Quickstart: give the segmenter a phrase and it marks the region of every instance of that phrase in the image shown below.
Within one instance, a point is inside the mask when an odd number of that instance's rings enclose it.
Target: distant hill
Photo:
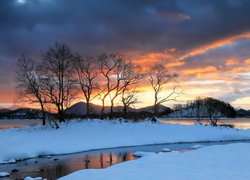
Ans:
[[[87,107],[85,102],[79,102],[71,106],[67,109],[65,110],[66,114],[71,115],[75,115],[82,116],[86,115],[86,111]],[[92,104],[91,102],[90,107],[90,112],[91,114],[95,114],[99,115],[101,111],[102,107],[103,106]],[[122,112],[123,108],[122,106],[115,106],[114,108],[114,112]],[[104,110],[105,113],[108,113],[110,109],[110,107],[105,107]],[[129,107],[128,112],[132,112],[133,110],[134,109],[130,108]]]
[[[2,108],[1,110],[0,108],[0,113],[7,113],[13,110],[5,108]]]
[[[248,110],[240,109],[236,111],[236,116],[239,117],[250,117],[250,110]]]
[[[25,108],[18,108],[20,109],[6,111],[1,113],[0,112],[0,117],[2,117],[3,119],[3,117],[15,119],[28,119],[41,118],[42,116],[42,111],[37,109]]]
[[[86,110],[87,108],[86,103],[82,102],[79,102],[71,106],[67,109],[65,110],[66,114],[71,115],[77,115],[81,116],[86,115]],[[99,113],[101,110],[101,106],[96,105],[92,104],[90,104],[90,113],[96,114],[100,114]]]
[[[86,103],[84,102],[79,102],[66,109],[66,114],[71,115],[75,115],[82,116],[86,115]],[[150,114],[154,113],[154,108],[153,106],[150,106],[142,108],[138,109],[130,108],[129,107],[128,112],[139,113],[150,113]],[[100,105],[90,104],[90,110],[91,114],[95,114],[99,115],[101,111],[101,107]],[[162,105],[160,105],[159,108],[159,114],[165,113],[169,113],[173,111],[168,107],[166,107]],[[117,113],[122,113],[123,111],[123,107],[121,106],[115,106],[114,108],[114,112]],[[105,107],[104,111],[105,113],[109,113],[110,107]]]
[[[216,99],[210,98],[205,98],[203,99],[199,99],[189,103],[181,107],[180,107],[172,113],[169,114],[168,117],[175,118],[198,118],[196,117],[202,118],[221,117],[228,118],[232,118],[236,116],[236,112],[234,108],[228,103]]]
[[[146,107],[141,108],[134,110],[137,112],[143,113],[142,112],[154,113],[154,106],[148,106]],[[173,111],[172,110],[172,109],[163,105],[159,105],[158,113],[160,114],[164,113],[167,114]]]

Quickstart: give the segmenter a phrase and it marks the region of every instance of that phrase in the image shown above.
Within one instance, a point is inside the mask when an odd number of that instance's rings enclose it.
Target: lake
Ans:
[[[15,119],[11,120],[13,119],[0,119],[0,130],[12,128],[18,128],[24,126],[33,126],[38,124],[42,124],[42,121],[40,120],[29,120]]]
[[[43,123],[40,121],[42,120],[18,120],[16,119],[12,120],[0,119],[0,130],[12,128],[16,128],[24,126],[32,126]],[[235,118],[233,119],[222,119],[218,121],[218,124],[221,125],[230,125],[238,129],[250,129],[250,118]],[[177,124],[192,125],[196,123],[197,123],[197,121],[192,119],[162,119],[161,122],[166,123],[173,124]],[[202,120],[200,121],[204,124],[208,124],[208,121],[206,120]]]
[[[235,128],[240,129],[250,129],[250,118],[234,118],[232,119],[222,119],[218,120],[218,125],[229,125]],[[175,124],[192,125],[197,123],[197,121],[192,119],[163,119],[160,121],[164,123]],[[201,120],[201,123],[204,124],[209,124],[208,120]]]

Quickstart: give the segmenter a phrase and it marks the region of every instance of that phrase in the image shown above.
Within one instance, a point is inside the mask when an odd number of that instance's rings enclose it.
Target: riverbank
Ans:
[[[183,153],[179,153],[155,154],[148,155],[137,160],[125,162],[102,170],[82,170],[61,178],[61,180],[69,180],[79,179],[98,180],[106,179],[113,180],[128,180],[126,179],[135,180],[150,180],[154,179],[161,180],[169,179],[173,180],[190,179],[194,180],[203,179],[203,180],[218,179],[222,180],[235,179],[248,180],[250,177],[249,167],[250,149],[250,144],[236,143],[237,144],[219,145],[201,148],[197,150]]]
[[[0,130],[0,145],[1,149],[0,154],[0,162],[5,163],[11,160],[12,164],[16,160],[35,157],[41,155],[64,154],[97,149],[142,145],[149,144],[174,143],[181,142],[196,142],[201,141],[205,142],[214,141],[243,140],[250,140],[250,130],[239,130],[222,127],[214,127],[198,125],[181,125],[160,123],[160,122],[155,123],[147,122],[133,123],[119,122],[118,120],[108,121],[95,119],[86,121],[78,120],[73,120],[67,123],[60,124],[61,128],[59,129],[54,129],[49,126],[44,127],[40,125],[4,130]]]

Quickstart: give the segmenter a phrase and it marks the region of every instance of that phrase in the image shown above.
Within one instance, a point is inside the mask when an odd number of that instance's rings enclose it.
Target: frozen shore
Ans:
[[[250,140],[250,130],[238,130],[222,127],[214,127],[198,125],[185,125],[167,124],[158,122],[156,123],[147,122],[133,123],[128,122],[128,123],[116,121],[106,121],[95,119],[86,121],[72,120],[71,122],[60,124],[61,128],[59,129],[54,129],[49,126],[44,127],[40,125],[35,126],[4,130],[0,130],[0,145],[1,149],[0,154],[0,163],[5,163],[9,161],[18,160],[35,157],[41,155],[64,154],[90,150],[97,149],[117,147],[141,145],[166,143],[189,142],[210,141],[244,140]]]
[[[235,179],[246,180],[250,179],[249,165],[250,153],[249,155],[250,148],[250,144],[246,143],[234,143],[236,144],[224,145],[219,145],[206,147],[193,151],[182,153],[174,153],[174,152],[162,154],[152,154],[143,157],[137,160],[125,162],[105,169],[95,170],[81,170],[61,178],[61,180],[75,180],[79,179],[98,180],[106,179],[113,180],[163,180],[169,179],[174,180],[190,179],[195,180],[205,180],[218,179],[222,180]]]

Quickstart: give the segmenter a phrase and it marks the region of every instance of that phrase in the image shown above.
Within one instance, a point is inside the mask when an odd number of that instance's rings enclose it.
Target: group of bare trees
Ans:
[[[23,55],[18,61],[17,80],[17,87],[20,97],[22,101],[26,101],[34,103],[39,103],[42,112],[43,126],[45,123],[46,115],[46,111],[52,111],[57,113],[57,119],[61,122],[65,120],[65,116],[64,114],[65,110],[71,103],[74,98],[76,93],[75,89],[76,85],[74,77],[74,71],[73,64],[74,56],[71,51],[67,46],[63,44],[55,43],[54,47],[49,48],[47,52],[42,55],[42,61],[36,62],[29,58]]]
[[[162,95],[163,87],[174,80],[178,75],[169,73],[165,66],[160,64],[153,65],[148,72],[143,71],[140,67],[125,59],[124,55],[118,54],[103,54],[99,56],[84,56],[72,52],[70,48],[64,44],[59,43],[55,43],[55,45],[49,48],[47,52],[41,55],[41,59],[35,61],[23,55],[18,61],[17,80],[17,88],[22,101],[27,101],[33,103],[38,103],[43,113],[43,124],[45,124],[46,115],[46,111],[55,112],[60,123],[65,120],[65,110],[72,102],[82,92],[86,106],[86,116],[90,116],[90,104],[93,99],[98,98],[102,101],[101,116],[103,117],[105,113],[106,102],[109,104],[109,116],[111,119],[113,115],[115,102],[120,101],[123,105],[123,111],[126,116],[129,107],[138,102],[138,92],[136,89],[140,84],[147,85],[142,79],[148,79],[153,90],[154,94],[154,112],[157,117],[159,105],[170,100],[175,100],[178,94],[174,85],[171,93],[166,95]]]

